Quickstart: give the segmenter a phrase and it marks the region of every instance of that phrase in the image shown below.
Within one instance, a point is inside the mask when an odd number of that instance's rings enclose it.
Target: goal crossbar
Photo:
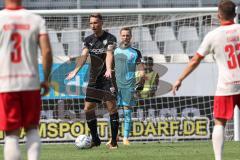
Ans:
[[[143,14],[162,13],[170,13],[168,14],[175,13],[215,13],[217,12],[217,8],[215,7],[201,7],[199,8],[136,8],[118,9],[77,9],[59,10],[32,10],[34,13],[42,15],[76,15],[74,14],[87,15],[93,13],[112,14],[122,14],[126,15],[133,14]]]

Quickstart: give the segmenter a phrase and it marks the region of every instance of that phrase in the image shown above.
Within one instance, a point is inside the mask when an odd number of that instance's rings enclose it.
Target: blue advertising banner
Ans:
[[[69,72],[73,70],[76,64],[74,63],[69,62],[69,63],[60,64],[56,63],[54,63],[52,67],[51,80],[51,87],[50,91],[48,95],[43,97],[42,99],[55,99],[84,98],[85,96],[85,91],[88,83],[89,71],[89,64],[85,64],[79,71],[77,75],[72,79],[70,80],[66,80],[66,76]],[[43,73],[43,69],[42,64],[39,64],[39,68],[40,80],[44,79]]]

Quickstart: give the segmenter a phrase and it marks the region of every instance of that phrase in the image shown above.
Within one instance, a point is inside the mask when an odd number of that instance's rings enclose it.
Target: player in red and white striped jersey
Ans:
[[[40,116],[41,104],[41,99],[40,90],[42,89],[44,95],[48,94],[49,84],[48,80],[51,69],[52,59],[51,49],[47,33],[44,19],[28,11],[21,6],[21,0],[5,0],[5,8],[0,13],[0,82],[0,130],[5,131],[4,160],[17,160],[21,159],[18,143],[19,139],[19,132],[21,128],[24,128],[26,132],[26,141],[28,160],[39,160],[40,146],[40,138],[38,134],[38,128]],[[41,84],[39,80],[38,63],[38,56],[37,52],[39,46],[42,54],[42,61],[45,79]]]
[[[214,111],[215,125],[213,130],[212,137],[213,147],[215,155],[215,160],[222,160],[223,147],[224,143],[224,130],[227,120],[232,120],[235,105],[239,105],[237,106],[240,107],[240,46],[240,24],[234,24],[234,18],[236,14],[235,10],[236,6],[232,1],[228,0],[221,0],[218,6],[218,17],[220,21],[221,26],[214,30],[208,33],[201,44],[196,54],[189,63],[187,67],[182,74],[178,79],[173,86],[173,91],[174,95],[181,85],[182,81],[197,67],[205,55],[212,53],[215,58],[216,62],[218,66],[219,74],[217,87],[214,99]]]

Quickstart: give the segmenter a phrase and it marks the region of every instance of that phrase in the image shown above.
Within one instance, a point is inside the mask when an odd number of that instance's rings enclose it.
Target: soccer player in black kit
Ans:
[[[112,135],[112,142],[108,145],[109,149],[117,149],[118,147],[116,138],[117,139],[119,124],[119,118],[116,105],[116,92],[115,77],[112,73],[113,53],[116,43],[116,37],[106,31],[102,30],[103,23],[101,14],[96,13],[90,15],[89,20],[90,26],[93,32],[93,34],[85,38],[84,43],[84,47],[81,56],[77,60],[75,69],[69,73],[66,79],[72,79],[86,62],[88,56],[90,55],[91,61],[90,77],[88,85],[86,92],[85,104],[84,108],[86,116],[87,123],[91,133],[92,137],[92,147],[101,145],[101,141],[98,135],[97,126],[97,121],[94,108],[95,108],[97,103],[105,102],[110,116],[111,131]]]

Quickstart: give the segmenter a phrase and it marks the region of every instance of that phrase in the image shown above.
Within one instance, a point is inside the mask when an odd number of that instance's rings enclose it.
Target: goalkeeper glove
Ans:
[[[141,83],[137,83],[135,87],[135,91],[142,91],[144,87],[145,86]]]

